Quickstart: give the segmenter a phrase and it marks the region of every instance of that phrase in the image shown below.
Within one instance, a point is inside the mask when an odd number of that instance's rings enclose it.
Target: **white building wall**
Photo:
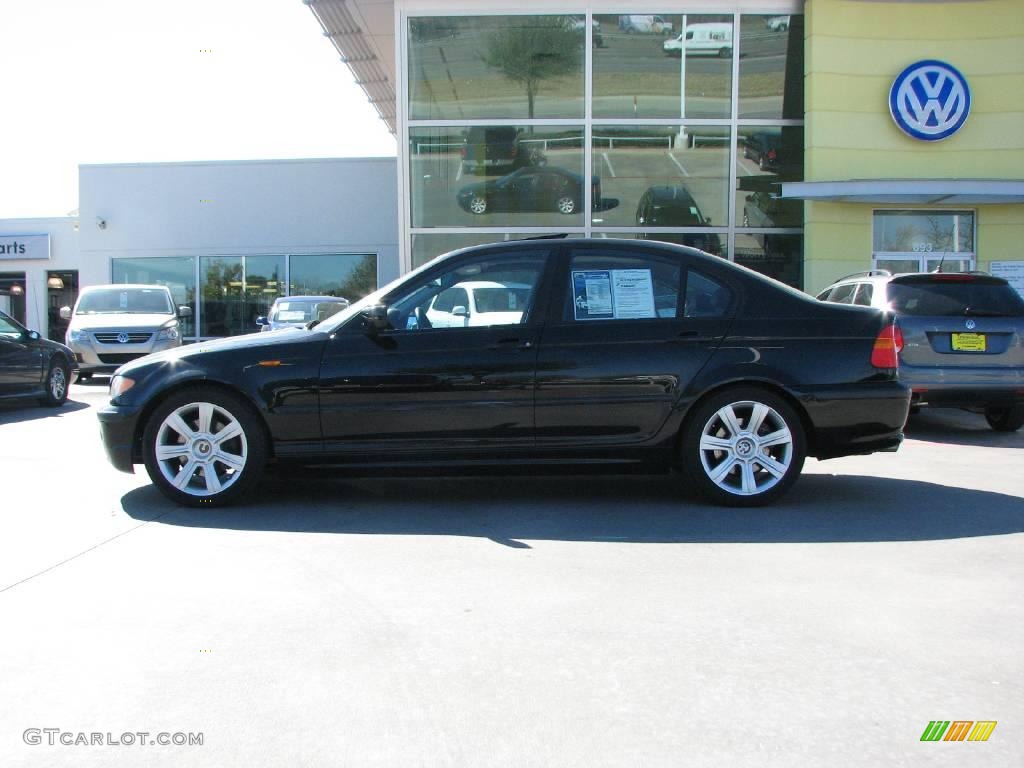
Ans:
[[[91,284],[109,281],[109,268],[101,261],[83,260],[80,255],[79,232],[75,229],[79,220],[69,217],[43,218],[0,219],[0,236],[8,236],[34,234],[50,234],[50,259],[10,259],[0,255],[0,272],[25,272],[26,325],[31,329],[46,335],[48,314],[47,270],[79,270],[79,278],[82,284]]]
[[[119,257],[343,253],[378,253],[378,281],[382,284],[398,276],[397,179],[395,158],[349,158],[333,159],[102,165],[80,166],[80,247],[83,262],[102,264],[101,283],[110,281],[110,259]]]

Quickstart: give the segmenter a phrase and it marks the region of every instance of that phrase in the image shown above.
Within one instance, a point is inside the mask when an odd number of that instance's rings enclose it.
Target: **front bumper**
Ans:
[[[98,342],[75,342],[68,344],[75,354],[78,365],[82,373],[111,373],[124,364],[149,354],[179,347],[180,339],[166,339],[158,341],[152,341],[142,344],[102,344]]]
[[[117,406],[109,404],[98,411],[102,440],[109,462],[120,471],[134,474],[134,466],[137,456],[135,441],[139,416],[142,410],[142,406]]]

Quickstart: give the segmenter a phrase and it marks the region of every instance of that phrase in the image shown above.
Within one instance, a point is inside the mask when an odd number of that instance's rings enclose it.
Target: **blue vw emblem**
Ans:
[[[129,342],[129,338],[128,333],[122,332],[117,335],[117,341],[122,344],[125,344]]]
[[[896,78],[890,90],[889,101],[891,115],[899,128],[913,138],[926,141],[937,141],[947,138],[959,130],[969,115],[971,99],[970,91],[966,80],[956,68],[944,62],[936,60],[923,60],[909,66]]]
[[[965,325],[968,330],[972,330],[976,328],[976,323],[974,320],[968,319],[965,323]]]

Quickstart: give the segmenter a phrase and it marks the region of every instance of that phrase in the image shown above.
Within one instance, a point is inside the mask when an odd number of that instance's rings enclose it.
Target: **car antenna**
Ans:
[[[947,252],[944,251],[942,256],[938,265],[934,271],[934,273],[941,274],[942,272],[942,267],[944,262],[945,256]]]

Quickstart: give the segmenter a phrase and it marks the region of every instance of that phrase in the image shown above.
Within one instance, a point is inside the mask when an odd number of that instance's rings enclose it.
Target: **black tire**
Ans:
[[[192,507],[221,507],[237,501],[257,483],[269,455],[268,437],[262,419],[251,405],[239,395],[213,387],[195,387],[176,392],[159,404],[149,416],[143,435],[143,457],[148,474],[161,493],[176,503]],[[204,453],[213,467],[217,485],[224,484],[223,490],[210,492],[207,471],[202,465],[195,466],[189,477],[184,479],[185,490],[175,486],[165,476],[156,453],[158,447],[173,447],[179,444],[165,439],[174,431],[163,430],[165,419],[178,410],[186,424],[198,433],[198,422],[186,417],[192,405],[213,405],[214,413],[207,434],[212,436]],[[226,456],[243,458],[243,467],[230,472],[227,464],[215,461],[220,444],[213,444],[217,434],[231,424],[224,414],[234,419],[241,428],[241,436],[225,440],[223,444]],[[183,476],[190,460],[184,454],[180,459],[164,460],[170,473],[177,462],[179,478]],[[203,446],[194,445],[189,456],[198,456]],[[190,442],[182,437],[182,448]],[[219,469],[224,471],[224,477],[220,477]],[[206,488],[199,487],[201,482]]]
[[[701,495],[715,504],[733,507],[753,507],[773,503],[787,492],[801,472],[806,455],[806,439],[802,422],[793,407],[779,395],[759,387],[741,386],[720,391],[699,402],[689,415],[684,426],[681,443],[681,465],[688,480]],[[727,451],[700,447],[705,435],[710,439],[734,444]],[[719,413],[730,406],[739,431],[733,435]],[[784,430],[788,430],[788,441],[761,447],[756,441],[772,435],[785,439]],[[758,406],[763,406],[761,422],[753,433],[746,431]],[[723,469],[725,474],[716,480],[710,474],[717,469]],[[767,463],[758,463],[761,458],[772,463],[776,472],[769,471]],[[743,489],[745,473],[752,485]],[[749,474],[744,472],[744,466],[749,467]]]
[[[719,50],[718,57],[724,59],[732,57],[732,49],[727,47]]]
[[[70,369],[66,363],[56,358],[51,361],[45,382],[45,393],[39,400],[40,404],[47,407],[60,407],[66,402],[70,385],[69,373]]]
[[[1013,432],[1019,430],[1024,424],[1024,406],[1018,405],[1011,407],[990,407],[985,409],[985,418],[991,428],[996,431],[1003,432]]]

